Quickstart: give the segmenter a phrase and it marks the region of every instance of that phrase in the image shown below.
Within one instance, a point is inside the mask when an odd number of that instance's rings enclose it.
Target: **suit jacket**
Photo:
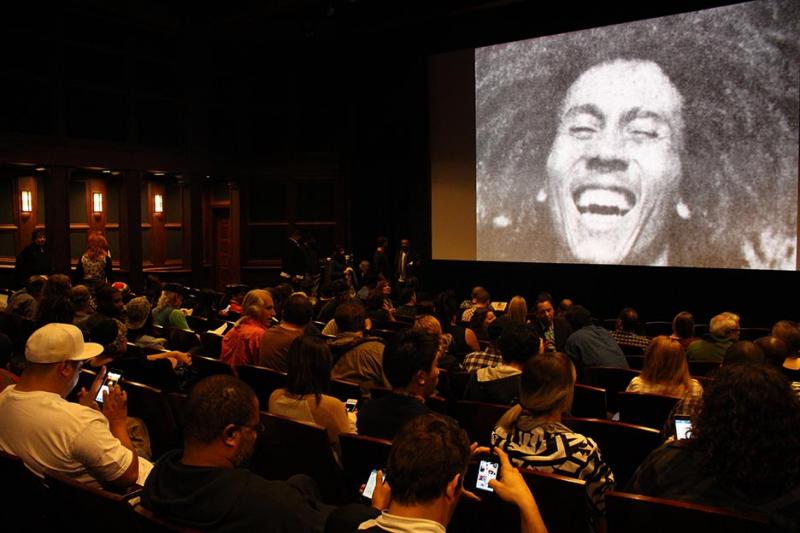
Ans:
[[[410,277],[414,277],[418,275],[418,271],[420,264],[420,258],[418,253],[413,250],[408,250],[406,253],[405,264],[406,262],[405,277],[404,281],[407,281]],[[401,249],[396,253],[394,263],[395,279],[399,280],[401,275],[402,267],[401,263],[403,251]]]
[[[564,318],[554,317],[553,322],[553,327],[555,340],[556,351],[560,352],[564,352],[565,343],[572,331],[570,326]],[[544,340],[544,335],[545,329],[541,321],[537,319],[534,323],[534,327],[538,335]]]

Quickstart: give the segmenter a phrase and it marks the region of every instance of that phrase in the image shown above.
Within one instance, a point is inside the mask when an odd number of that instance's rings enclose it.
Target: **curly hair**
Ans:
[[[250,386],[233,376],[221,375],[215,375],[204,379],[194,385],[190,392],[186,405],[184,435],[185,439],[205,443],[209,443],[218,438],[229,424],[240,425],[246,424],[256,407],[256,396]]]
[[[545,180],[545,164],[553,142],[563,97],[579,75],[593,66],[618,59],[651,61],[657,64],[684,97],[683,116],[686,127],[680,155],[683,169],[679,192],[693,214],[688,221],[674,214],[665,226],[668,234],[683,238],[680,247],[670,248],[669,266],[711,265],[732,268],[795,269],[797,226],[798,107],[800,80],[800,44],[796,36],[800,4],[787,1],[757,2],[572,33],[493,46],[476,50],[477,200],[479,259],[527,260],[531,249],[541,250],[538,261],[556,261],[566,256],[552,244],[556,231],[549,211],[534,199]]]
[[[765,365],[740,364],[722,368],[715,379],[708,384],[705,390],[702,409],[696,418],[690,445],[701,453],[706,469],[721,482],[759,499],[778,496],[796,487],[800,481],[800,434],[795,429],[800,427],[800,401],[785,378],[776,370]]]

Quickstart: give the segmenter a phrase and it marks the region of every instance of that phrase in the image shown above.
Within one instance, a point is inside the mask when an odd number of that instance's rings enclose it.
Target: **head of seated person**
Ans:
[[[503,331],[498,341],[498,347],[503,360],[505,364],[522,369],[529,358],[543,351],[543,345],[541,340],[534,330],[521,324],[514,323],[507,326]]]
[[[394,438],[387,465],[386,475],[391,487],[391,500],[388,512],[405,516],[430,518],[443,525],[448,524],[461,495],[470,455],[470,444],[466,433],[454,420],[435,414],[417,416],[406,424]]]
[[[272,296],[268,291],[260,289],[255,289],[246,293],[242,302],[242,317],[236,323],[241,323],[246,317],[266,327],[270,327],[272,319],[275,315],[275,309]]]
[[[786,344],[788,352],[787,358],[797,358],[800,353],[800,324],[787,320],[782,320],[775,323],[771,332],[772,335],[781,339]]]
[[[762,350],[751,341],[738,341],[727,348],[723,358],[723,366],[727,366],[737,364],[761,364],[765,363],[765,356]]]
[[[781,368],[788,354],[788,349],[785,343],[780,338],[773,336],[764,336],[753,342],[757,347],[761,349],[764,354],[767,363],[776,368]]]
[[[302,396],[313,394],[317,403],[320,403],[322,394],[328,391],[330,380],[332,364],[332,356],[330,348],[325,341],[318,337],[310,335],[303,335],[295,338],[289,349],[287,360],[287,378],[286,391],[291,394]]]
[[[693,422],[690,445],[699,454],[706,471],[727,487],[731,487],[758,501],[778,497],[800,486],[800,433],[786,430],[800,425],[800,401],[779,371],[763,364],[735,364],[724,366],[705,389],[702,408]]]
[[[691,379],[685,353],[678,340],[667,336],[662,335],[654,338],[647,347],[644,358],[644,363],[640,378],[648,384],[663,387],[663,393],[679,395],[689,389]]]
[[[311,321],[313,313],[313,307],[308,297],[302,293],[292,293],[286,300],[283,306],[282,321],[291,325],[299,327],[306,327]]]
[[[95,299],[98,312],[109,317],[118,318],[123,316],[124,306],[122,293],[111,285],[107,283],[102,283],[95,289]]]
[[[573,332],[575,332],[585,327],[592,326],[593,324],[591,312],[586,307],[579,305],[574,305],[569,308],[564,317],[569,324]]]
[[[363,307],[357,303],[348,301],[341,304],[337,307],[334,315],[334,319],[339,334],[349,333],[362,334],[365,328],[366,315]]]
[[[383,354],[383,364],[385,374],[394,391],[426,398],[434,393],[437,385],[439,372],[437,356],[440,350],[439,339],[434,335],[420,329],[413,328],[397,333],[387,345]]]
[[[491,340],[490,330],[489,326],[494,322],[495,318],[494,312],[487,308],[477,308],[473,313],[469,321],[468,327],[473,331],[479,340]]]
[[[674,318],[672,324],[673,335],[680,339],[688,339],[694,337],[695,322],[692,314],[688,312],[684,311],[677,314]]]
[[[638,334],[640,327],[639,316],[636,310],[629,307],[627,307],[622,309],[615,323],[615,328],[620,331],[628,332]]]

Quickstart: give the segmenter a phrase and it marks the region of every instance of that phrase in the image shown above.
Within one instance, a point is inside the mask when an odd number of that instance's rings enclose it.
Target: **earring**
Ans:
[[[548,196],[546,191],[545,190],[543,186],[538,192],[536,197],[536,201],[540,203],[542,203],[546,201]]]
[[[687,221],[691,216],[691,212],[689,208],[681,198],[676,205],[676,211],[679,217]]]

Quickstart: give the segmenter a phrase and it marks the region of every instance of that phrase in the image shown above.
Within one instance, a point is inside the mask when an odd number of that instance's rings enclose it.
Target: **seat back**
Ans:
[[[469,436],[471,441],[476,441],[480,444],[489,445],[492,432],[498,421],[511,407],[507,405],[495,404],[473,401],[462,400],[455,403],[455,417],[461,427],[466,431]]]
[[[632,424],[654,428],[660,431],[663,427],[671,411],[679,400],[675,397],[655,394],[631,392],[620,392],[618,396],[620,421]]]
[[[126,392],[128,399],[128,416],[141,418],[144,422],[150,437],[152,453],[152,459],[155,460],[165,452],[182,446],[182,436],[174,419],[172,411],[166,398],[159,389],[143,384],[126,380],[122,380],[121,385]]]
[[[127,358],[116,360],[108,365],[121,370],[125,379],[136,382],[145,384],[159,389],[163,391],[175,391],[179,389],[178,377],[169,360],[165,359],[161,359],[150,361],[143,357],[141,358]]]
[[[230,375],[234,375],[234,372],[232,368],[228,363],[209,357],[198,355],[192,355],[192,367],[196,373],[196,380],[198,381],[206,377],[217,374]]]
[[[618,408],[617,397],[618,393],[625,390],[632,379],[641,372],[629,369],[614,367],[585,367],[579,383],[605,389],[606,391],[608,410],[613,413],[617,412]]]
[[[112,524],[114,532],[125,533],[139,533],[129,501],[133,498],[138,497],[141,492],[141,487],[136,487],[123,493],[119,493],[101,489],[88,485],[58,473],[45,473],[45,481],[53,497],[52,501],[57,515],[61,524],[79,524],[82,531],[106,531]]]
[[[591,418],[596,418],[603,419],[607,418],[607,406],[606,393],[605,389],[575,383],[574,388],[574,397],[571,412],[574,417]]]
[[[323,498],[327,503],[339,504],[349,500],[350,494],[345,490],[344,479],[340,468],[335,459],[325,428],[316,424],[296,420],[261,411],[261,421],[265,427],[265,432],[257,439],[251,467],[254,472],[268,479],[287,479],[295,474],[307,474],[317,482]]]
[[[564,418],[563,423],[575,432],[581,434],[594,440],[599,447],[603,459],[610,467],[614,474],[617,486],[621,487],[625,485],[648,454],[663,443],[660,432],[654,429],[625,423],[606,420],[577,418]]]
[[[369,475],[373,469],[385,469],[391,447],[391,441],[352,433],[344,433],[339,435],[339,440],[342,452],[342,462],[348,487],[352,491],[357,491],[361,484],[366,483]]]
[[[173,328],[168,339],[170,349],[179,351],[188,352],[194,348],[199,347],[201,344],[200,338],[195,332],[184,330],[177,328]]]
[[[742,513],[724,509],[691,503],[612,491],[605,495],[608,530],[617,533],[629,533],[647,531],[660,532],[686,531],[688,524],[693,531],[723,531],[727,533],[747,533],[755,531],[770,531],[768,520],[761,516]]]
[[[219,359],[221,353],[223,336],[219,335],[207,331],[200,334],[201,342],[202,347],[200,351],[205,356]]]
[[[630,369],[641,371],[643,369],[644,359],[644,355],[631,355],[626,353],[625,356],[628,363]]]
[[[167,533],[199,533],[199,530],[186,527],[170,522],[163,518],[157,516],[149,510],[144,507],[139,503],[133,506],[134,519],[142,532]]]
[[[268,410],[268,404],[269,398],[273,391],[286,387],[287,375],[274,369],[253,365],[240,365],[236,370],[238,377],[252,387],[258,398],[261,410]]]
[[[360,400],[362,396],[362,392],[359,384],[357,383],[344,380],[331,379],[329,385],[329,394],[344,402],[349,399],[355,399]]]
[[[12,533],[32,533],[49,529],[54,519],[50,503],[50,495],[40,478],[27,468],[19,457],[0,451],[0,498],[0,508],[8,510],[1,513],[3,530]],[[22,512],[23,508],[30,512]],[[37,505],[30,504],[35,501]]]
[[[645,323],[645,335],[652,338],[656,336],[662,335],[666,335],[668,336],[672,334],[672,323],[668,321],[653,321]]]
[[[625,356],[636,356],[643,357],[645,349],[640,346],[622,343],[618,343],[618,345],[622,351]]]
[[[586,494],[585,481],[564,476],[530,469],[519,469],[535,497],[538,507],[549,532],[558,533],[589,532],[589,514]],[[474,489],[474,483],[476,478],[477,464],[471,463],[465,478],[465,488],[477,493],[481,498],[481,502],[475,503],[462,498],[451,523],[453,530],[476,532],[491,531],[516,533],[520,531],[520,512],[513,504],[503,501],[494,494]]]

